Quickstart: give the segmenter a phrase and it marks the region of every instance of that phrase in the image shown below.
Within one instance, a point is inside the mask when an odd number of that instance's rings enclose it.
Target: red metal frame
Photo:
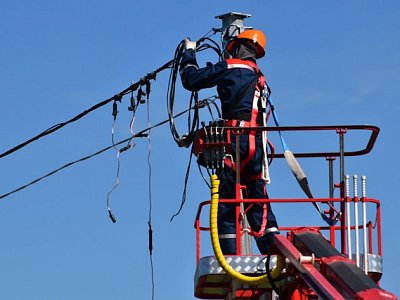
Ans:
[[[287,239],[283,235],[278,235],[275,239],[275,246],[279,251],[281,253],[290,260],[298,271],[299,275],[305,283],[315,291],[318,295],[323,296],[323,299],[341,300],[345,299],[331,284],[314,266],[312,263],[307,263],[301,262],[301,254],[297,248]]]
[[[340,135],[342,141],[344,134],[350,131],[358,130],[371,131],[370,136],[365,147],[355,151],[347,152],[343,150],[338,152],[322,152],[294,153],[295,157],[302,157],[309,158],[324,157],[332,160],[337,157],[354,156],[364,155],[370,152],[374,145],[380,130],[378,127],[371,125],[330,125],[328,126],[291,126],[269,127],[224,127],[224,131],[230,130],[238,134],[242,134],[251,131],[259,132],[264,131],[272,132],[277,131],[283,132],[288,131],[333,131]],[[220,200],[221,202],[230,201],[253,202],[333,202],[339,202],[341,217],[341,222],[340,226],[341,232],[341,252],[346,255],[346,237],[345,232],[347,228],[345,224],[346,209],[345,202],[354,200],[344,195],[344,180],[340,177],[340,183],[335,185],[340,188],[340,198],[300,199],[272,199],[260,201],[260,199],[248,199],[244,200],[236,199]],[[193,151],[197,156],[199,152],[203,152],[206,147],[219,147],[223,146],[230,147],[230,141],[223,143],[204,143],[205,132],[211,133],[210,128],[206,128],[203,130],[199,130],[195,142]],[[379,201],[375,200],[377,204],[377,211],[378,217],[377,221],[379,230],[378,235],[378,254],[381,255],[380,211],[380,206]],[[331,241],[335,246],[335,235],[336,227],[329,228],[330,232]],[[284,153],[275,153],[273,158],[284,158]],[[197,215],[195,228],[200,228],[200,225],[196,225],[198,220],[199,214],[203,205],[202,204]],[[333,218],[335,213],[334,208],[330,208],[329,215]],[[242,187],[238,184],[236,186],[236,195],[240,195],[239,191]],[[240,241],[237,240],[238,255],[240,253]],[[240,228],[237,226],[237,236],[240,237]],[[240,208],[238,203],[237,208],[237,213],[240,214]],[[214,130],[222,130],[222,127],[215,127]],[[198,243],[201,243],[198,236]],[[373,247],[370,244],[370,249]]]
[[[358,150],[344,152],[344,156],[358,156],[367,154],[372,150],[380,130],[379,127],[371,125],[332,125],[330,126],[290,126],[268,127],[241,127],[239,131],[244,132],[252,131],[259,132],[264,131],[271,132],[282,131],[280,132],[289,131],[333,131],[344,134],[353,130],[366,130],[372,132],[365,147]],[[194,147],[193,151],[196,155],[204,149],[204,147],[211,146],[223,146],[230,147],[229,141],[222,143],[205,143],[203,139],[204,135],[204,130],[199,130]],[[298,153],[294,153],[295,157],[301,158],[322,157],[339,157],[341,153],[336,151],[334,152],[320,152]],[[238,127],[224,127],[224,130],[233,130],[239,133],[238,131]],[[275,153],[273,158],[283,158],[285,154],[281,153]]]
[[[273,127],[250,127],[240,128],[240,133],[237,127],[225,127],[224,130],[236,130],[237,134],[241,134],[247,131],[319,131],[334,131],[340,135],[340,152],[294,153],[295,157],[304,157],[309,158],[324,157],[331,163],[336,157],[340,157],[341,169],[340,183],[334,186],[340,188],[340,198],[333,198],[333,190],[330,198],[263,199],[240,199],[240,192],[243,187],[237,182],[236,187],[236,199],[220,199],[219,202],[227,202],[236,203],[236,210],[237,218],[236,231],[237,255],[241,255],[241,236],[246,231],[241,227],[240,220],[241,213],[240,203],[310,203],[317,202],[329,204],[329,209],[323,212],[333,219],[338,212],[334,205],[336,202],[340,208],[340,224],[332,226],[308,226],[307,230],[327,231],[329,240],[332,246],[336,247],[336,233],[340,232],[340,245],[342,254],[346,254],[346,237],[347,231],[363,229],[363,225],[353,226],[346,225],[346,202],[360,202],[375,206],[376,213],[375,226],[372,220],[367,220],[366,224],[367,236],[367,254],[374,254],[374,237],[377,244],[377,254],[382,257],[381,226],[381,216],[380,203],[377,199],[362,197],[358,198],[356,195],[352,198],[345,196],[344,167],[344,156],[357,156],[369,153],[372,149],[379,133],[379,127],[367,125],[344,125],[338,126],[331,126]],[[293,273],[296,277],[300,277],[305,284],[319,295],[323,295],[325,299],[344,299],[340,293],[329,282],[312,263],[296,263],[301,257],[299,250],[289,241],[292,232],[298,231],[305,226],[279,227],[280,232],[287,232],[289,240],[282,235],[276,235],[273,251],[282,254],[287,258],[291,257],[290,261],[297,272]],[[350,130],[367,130],[372,132],[366,145],[363,149],[348,152],[344,151],[343,143],[344,135]],[[197,212],[194,226],[196,230],[196,263],[199,263],[201,256],[201,231],[210,231],[209,227],[200,225],[200,217],[204,206],[210,205],[211,201],[205,201],[200,204]],[[382,290],[368,290],[356,295],[359,299],[372,299],[373,295],[383,295],[382,299],[397,299],[395,296]],[[193,151],[196,155],[207,147],[213,147],[230,146],[223,143],[204,143],[201,133],[196,140]],[[294,287],[290,299],[294,300],[305,299],[306,295],[312,295],[303,287],[299,289]],[[243,299],[249,296],[255,296],[254,292],[258,295],[266,291],[260,290],[253,290],[239,289],[237,291]],[[280,158],[285,157],[283,153],[275,153],[273,158]],[[319,264],[327,263],[320,259]]]
[[[368,254],[377,254],[382,256],[381,229],[381,220],[380,201],[372,198],[365,198],[364,202],[376,205],[376,226],[373,226],[372,220],[367,220],[368,238]],[[313,199],[303,198],[297,199],[220,199],[219,202],[244,203],[296,203],[329,202],[340,203],[346,201],[340,198],[315,198]],[[200,204],[196,216],[194,226],[196,230],[196,263],[198,263],[201,257],[201,231],[210,231],[209,226],[202,226],[200,223],[200,217],[204,206],[209,205],[212,201],[205,201]],[[345,224],[344,228],[341,226],[319,226],[308,226],[307,228],[318,230],[323,232],[326,231],[329,233],[328,238],[331,244],[336,248],[336,243],[335,236],[336,232],[340,231],[340,235],[346,237],[346,231],[348,228]],[[280,232],[296,231],[305,226],[286,226],[288,227],[279,227]],[[375,235],[377,243],[377,253],[374,253],[373,248],[374,230],[375,228]],[[240,237],[237,239],[238,255],[240,255],[241,244]],[[237,223],[237,228],[239,232],[239,236],[244,232],[238,221]],[[355,226],[350,226],[350,230],[355,230]],[[358,229],[362,229],[362,225],[359,225]]]
[[[334,131],[337,133],[346,133],[352,130],[365,130],[372,131],[368,141],[366,147],[359,150],[353,151],[348,151],[344,152],[344,156],[358,156],[368,154],[372,150],[380,130],[378,127],[371,125],[334,125],[330,126],[291,126],[269,127],[265,127],[259,131],[265,130],[270,131]],[[314,153],[294,153],[295,157],[303,157],[307,158],[314,157],[339,157],[341,153],[337,152],[316,152]],[[274,157],[276,158],[280,158],[284,157],[283,154],[275,154]]]

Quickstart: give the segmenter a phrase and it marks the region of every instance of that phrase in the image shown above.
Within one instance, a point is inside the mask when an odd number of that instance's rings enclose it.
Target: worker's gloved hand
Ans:
[[[194,42],[190,41],[187,37],[184,41],[185,45],[185,50],[191,49],[196,50],[196,42]]]

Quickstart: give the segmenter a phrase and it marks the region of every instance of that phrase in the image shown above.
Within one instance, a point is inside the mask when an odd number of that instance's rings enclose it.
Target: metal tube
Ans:
[[[346,196],[346,200],[347,220],[346,225],[348,252],[348,258],[351,259],[351,251],[352,253],[351,244],[351,217],[349,211],[350,213],[349,190],[349,175],[345,175],[345,180],[346,192],[345,190]]]
[[[371,254],[373,253],[373,247],[372,243],[373,239],[373,232],[372,232],[374,227],[373,226],[371,221],[369,221],[368,224],[368,234],[369,244],[368,242],[369,247],[368,249]]]
[[[346,213],[350,213],[349,212],[349,208],[347,212],[346,211],[346,209],[344,199],[344,133],[347,131],[344,129],[338,129],[337,132],[339,135],[340,157],[340,189],[341,193],[340,196],[343,200],[341,203],[341,208],[342,216],[343,220],[347,219],[346,218]],[[343,221],[341,223],[341,251],[344,255],[346,252],[346,248],[345,227],[345,221]]]
[[[333,160],[335,160],[336,159],[331,157],[327,159],[329,162],[329,197],[332,198],[334,197],[334,183],[333,164]]]
[[[366,275],[368,273],[367,256],[368,258],[367,247],[367,238],[366,219],[366,176],[362,176],[361,178],[362,182],[362,200],[361,198],[362,203],[362,207],[363,225],[363,253],[364,255],[363,260],[363,264],[364,268],[363,269]]]
[[[376,210],[377,216],[377,232],[378,250],[378,255],[382,256],[382,252],[381,233],[381,212],[380,203],[378,203],[377,206]]]
[[[329,157],[325,159],[327,159],[329,163],[329,198],[333,198],[334,196],[334,177],[333,166],[333,162],[335,159],[335,157]],[[332,245],[335,246],[336,241],[335,232],[334,226],[330,226],[330,240]],[[333,219],[335,215],[335,211],[331,207],[330,212],[330,218],[332,218]],[[333,206],[335,202],[331,202],[332,207]]]
[[[340,135],[339,133],[340,139],[340,175],[341,183],[343,182],[344,178],[344,131],[340,131]]]
[[[357,181],[358,177],[357,175],[353,175],[353,180],[354,200],[354,207],[355,227],[355,259],[357,267],[359,267],[359,260],[360,262],[359,255],[360,251],[359,250],[359,237],[358,218],[358,204]]]

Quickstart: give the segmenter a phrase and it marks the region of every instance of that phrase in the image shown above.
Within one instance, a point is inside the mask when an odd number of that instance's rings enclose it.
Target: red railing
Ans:
[[[375,254],[382,255],[381,234],[381,218],[380,203],[378,200],[369,198],[362,198],[360,202],[370,203],[371,205],[375,205],[375,220],[368,220],[365,225],[365,230],[367,230],[367,254]],[[238,205],[241,203],[268,203],[310,203],[315,202],[328,203],[326,202],[334,203],[347,201],[346,199],[336,198],[317,198],[313,199],[242,199],[238,200],[234,199],[221,199],[220,202],[232,202]],[[318,230],[322,232],[328,232],[327,237],[331,244],[336,247],[336,241],[335,234],[340,231],[340,236],[346,238],[346,236],[348,229],[354,232],[357,230],[363,230],[363,224],[356,226],[352,225],[348,226],[322,226],[318,225],[306,227]],[[194,226],[196,230],[196,263],[198,263],[201,257],[201,232],[206,231],[210,231],[209,225],[203,226],[200,221],[204,206],[210,205],[211,201],[205,201],[200,204],[197,212]],[[297,226],[284,226],[278,227],[281,233],[287,232],[299,229],[305,227],[302,225]],[[239,220],[239,216],[237,216],[237,227],[243,235],[246,231],[241,226]],[[239,255],[241,251],[240,242],[241,238],[237,238],[239,245],[237,252]],[[341,218],[340,222],[346,222]],[[374,245],[376,245],[375,251],[374,249]]]
[[[333,198],[333,178],[330,178],[330,191],[332,191],[331,198],[297,199],[221,199],[220,202],[234,202],[239,206],[241,202],[251,202],[262,203],[266,202],[277,203],[299,203],[312,202],[331,203],[330,209],[326,212],[332,219],[338,210],[341,214],[340,221],[340,226],[313,226],[309,227],[324,231],[329,231],[329,239],[333,246],[336,246],[336,240],[335,233],[340,232],[340,247],[343,254],[347,254],[346,236],[353,231],[360,229],[368,230],[368,253],[373,254],[373,230],[376,230],[377,249],[377,254],[381,255],[381,230],[380,201],[364,197],[359,198],[355,195],[354,199],[345,195],[344,172],[344,157],[351,156],[358,156],[368,154],[373,148],[379,132],[379,128],[371,125],[331,125],[327,126],[293,126],[271,127],[225,127],[224,130],[232,130],[237,134],[241,134],[247,131],[266,131],[270,132],[277,131],[290,131],[294,132],[305,131],[333,131],[339,135],[339,151],[294,153],[295,157],[311,158],[324,157],[329,161],[329,176],[333,177],[332,166],[332,162],[336,157],[340,157],[340,183],[334,186],[340,188],[340,198]],[[371,219],[364,225],[351,225],[346,224],[346,218],[347,216],[346,205],[351,202],[358,203],[372,203],[376,205],[376,219],[374,223]],[[370,134],[365,147],[351,151],[344,151],[344,136],[350,131],[369,131]],[[200,203],[195,222],[197,248],[196,253],[197,263],[200,258],[200,231],[209,231],[209,227],[200,225],[200,219],[203,207],[210,204],[210,200]],[[197,154],[207,147],[221,147],[222,143],[205,143],[202,138],[200,129],[195,145],[194,152]],[[293,230],[304,226],[286,227],[280,227],[281,232]],[[273,158],[284,158],[284,153],[275,153]],[[241,233],[243,232],[238,223],[237,232]],[[339,209],[333,208],[335,203],[339,204]],[[238,247],[238,255],[240,252],[240,247]]]

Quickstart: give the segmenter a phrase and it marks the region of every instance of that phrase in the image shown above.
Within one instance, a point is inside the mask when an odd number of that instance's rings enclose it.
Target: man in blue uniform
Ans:
[[[244,127],[265,126],[265,100],[270,92],[263,75],[257,66],[256,60],[264,56],[266,39],[263,33],[257,30],[248,30],[239,34],[237,38],[228,45],[227,49],[233,58],[202,68],[198,67],[195,54],[196,42],[185,39],[185,51],[181,60],[180,71],[183,86],[190,91],[195,91],[216,86],[221,102],[222,116],[226,121],[226,126],[240,126]],[[266,139],[262,139],[261,134],[253,131],[240,136],[240,183],[247,187],[243,193],[243,198],[259,199],[268,198],[265,185],[269,180],[266,153]],[[279,232],[276,219],[271,209],[270,203],[253,203],[245,205],[246,215],[251,229],[251,233],[255,238],[259,249],[262,254],[267,254],[273,235]],[[219,203],[218,210],[218,231],[222,253],[227,254],[236,254],[236,216],[234,203]],[[236,162],[232,163],[226,161],[225,167],[220,177],[221,186],[219,194],[221,199],[235,199],[236,174],[232,170],[236,171]],[[232,134],[232,157],[235,158],[236,141]]]

